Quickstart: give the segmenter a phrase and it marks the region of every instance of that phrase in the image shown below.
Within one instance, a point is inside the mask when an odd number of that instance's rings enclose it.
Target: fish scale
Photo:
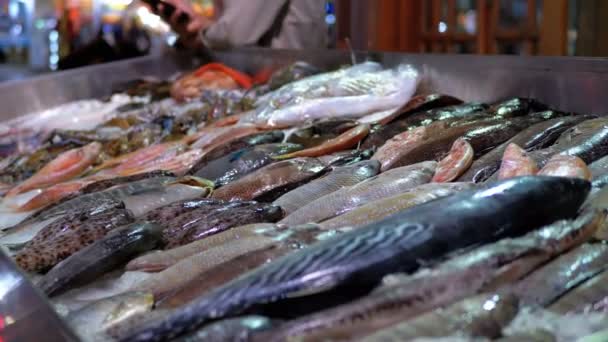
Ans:
[[[429,203],[421,205],[379,222],[316,244],[310,247],[293,253],[244,275],[225,285],[193,300],[164,319],[142,326],[122,341],[152,341],[171,338],[192,330],[203,323],[245,310],[256,304],[278,301],[292,293],[305,290],[309,293],[337,286],[346,282],[353,286],[374,284],[385,274],[400,271],[412,271],[419,267],[421,260],[433,260],[454,250],[512,235],[520,235],[531,229],[575,214],[590,190],[590,183],[582,180],[540,176],[521,178],[499,182],[481,190],[469,191]],[[443,215],[436,215],[440,207]]]

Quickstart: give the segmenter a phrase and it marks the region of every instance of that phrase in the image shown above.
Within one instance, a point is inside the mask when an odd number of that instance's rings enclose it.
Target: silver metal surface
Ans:
[[[608,73],[608,60],[597,58],[491,56],[457,55],[438,55],[356,52],[358,62],[369,59],[378,61],[389,67],[402,63],[409,63],[423,71],[425,77],[422,86],[426,89],[459,97],[466,101],[494,101],[513,96],[533,97],[558,109],[586,113],[603,114],[608,108]],[[212,54],[201,58],[171,53],[161,56],[151,56],[47,75],[27,80],[0,84],[0,121],[35,111],[44,109],[75,100],[109,95],[114,84],[147,76],[166,78],[182,70],[188,70],[208,60],[217,60],[247,72],[253,73],[263,67],[283,65],[296,60],[304,60],[323,68],[330,68],[349,63],[351,59],[348,51],[282,51],[262,49],[245,49]]]

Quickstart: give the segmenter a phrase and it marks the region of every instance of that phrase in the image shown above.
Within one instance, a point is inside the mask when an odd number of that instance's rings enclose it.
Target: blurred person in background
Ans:
[[[180,37],[179,43],[189,48],[204,47],[212,49],[224,49],[242,46],[254,46],[269,47],[277,49],[311,49],[327,47],[327,26],[325,22],[325,0],[214,0],[214,16],[209,18],[199,14],[194,10],[190,0],[162,0],[153,10],[160,14]]]

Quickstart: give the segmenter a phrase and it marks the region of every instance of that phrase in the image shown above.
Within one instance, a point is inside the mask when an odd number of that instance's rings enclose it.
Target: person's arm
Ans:
[[[288,5],[288,0],[224,0],[221,14],[217,21],[202,30],[201,34],[204,45],[213,48],[224,48],[238,46],[252,46],[257,44],[260,40],[271,28],[283,10],[288,10],[284,7]]]

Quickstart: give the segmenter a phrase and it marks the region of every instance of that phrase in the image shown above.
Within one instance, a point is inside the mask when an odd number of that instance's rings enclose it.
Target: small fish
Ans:
[[[70,150],[61,154],[46,165],[35,174],[12,189],[7,194],[7,196],[13,196],[32,189],[48,187],[57,183],[71,179],[81,174],[97,160],[98,156],[103,146],[99,143],[95,142],[80,148]]]
[[[545,306],[550,304],[563,294],[581,283],[591,277],[606,269],[608,262],[608,246],[599,244],[585,244],[561,256],[534,272],[513,287],[514,293],[521,299],[523,304]]]
[[[259,200],[263,201],[268,200],[272,201],[284,193],[306,182],[319,176],[328,169],[318,159],[305,157],[277,162],[263,167],[256,171],[222,187],[215,191],[212,195],[213,198],[227,201],[244,200]]]
[[[249,340],[252,334],[267,330],[278,324],[274,321],[264,316],[245,316],[223,320],[206,326],[191,334],[183,337],[177,340],[179,342],[192,342],[215,341],[245,341]]]
[[[199,169],[192,169],[189,173],[202,178],[214,181],[217,187],[227,184],[275,161],[273,157],[295,151],[301,149],[301,145],[291,144],[271,144],[242,149],[210,162],[206,165]]]
[[[439,161],[437,168],[433,177],[432,182],[444,183],[453,181],[462,175],[470,167],[473,162],[474,153],[473,148],[465,139],[459,138],[454,143],[451,149],[446,157]]]
[[[474,185],[471,183],[449,183],[443,184],[430,183],[417,186],[402,193],[394,196],[372,201],[343,214],[322,222],[319,225],[324,229],[334,229],[342,227],[357,227],[377,221],[395,213],[405,210],[416,205],[422,204],[436,199],[454,194],[461,191],[471,189]]]
[[[307,204],[323,196],[349,186],[352,186],[379,173],[380,165],[378,161],[363,161],[347,166],[337,167],[325,175],[293,190],[283,195],[272,203],[281,207],[284,211],[286,215],[288,215]]]
[[[317,157],[329,154],[333,152],[339,151],[351,148],[357,145],[361,140],[367,136],[370,130],[370,126],[366,124],[361,124],[347,131],[335,138],[328,140],[317,146],[276,157],[276,159],[283,159],[299,157]]]
[[[124,209],[115,209],[91,216],[80,215],[68,216],[58,220],[45,227],[34,236],[15,256],[15,262],[25,271],[40,272],[48,270],[61,261],[87,246],[102,238],[113,229],[131,223],[134,219],[131,213]]]
[[[131,292],[112,297],[94,302],[76,311],[72,312],[65,317],[65,321],[69,324],[78,336],[84,341],[93,341],[95,336],[103,331],[123,322],[136,315],[145,313],[151,310],[155,300],[151,294],[139,292]]]
[[[185,245],[167,250],[148,253],[132,260],[126,266],[126,270],[131,271],[159,272],[173,265],[183,259],[210,249],[235,241],[252,237],[257,236],[266,231],[271,231],[277,229],[276,225],[271,223],[256,223],[237,227],[224,231],[201,240],[195,241]]]
[[[321,197],[315,200],[295,211],[279,222],[280,224],[292,225],[303,224],[313,222],[319,222],[342,214],[371,201],[384,198],[402,193],[419,185],[427,183],[430,181],[435,170],[436,162],[424,162],[419,164],[393,169],[361,182],[353,186],[342,189]]]
[[[92,244],[73,254],[53,267],[36,285],[49,296],[55,295],[76,286],[80,286],[98,278],[104,274],[117,268],[133,257],[162,245],[162,226],[145,222],[143,223],[135,223],[123,228],[117,229],[111,232],[106,236]]]
[[[534,175],[539,171],[535,161],[531,158],[528,155],[522,148],[514,144],[511,144],[506,147],[498,174],[498,179],[505,179],[520,176]]]
[[[139,327],[122,341],[143,341],[169,339],[191,331],[211,320],[215,320],[247,310],[256,305],[264,306],[299,293],[311,295],[324,293],[348,282],[350,286],[364,288],[377,283],[383,275],[400,271],[411,272],[419,268],[421,260],[432,261],[452,251],[514,235],[520,235],[530,230],[557,220],[571,217],[575,214],[590,190],[589,182],[578,179],[539,176],[535,177],[522,177],[499,182],[480,190],[468,191],[424,204],[389,217],[384,220],[312,245],[276,260],[195,298],[163,319]],[[496,305],[503,302],[501,296],[490,302]]]
[[[543,168],[538,173],[538,175],[569,177],[576,177],[591,181],[592,174],[583,160],[576,156],[564,155],[556,155],[550,158]]]
[[[598,308],[606,307],[605,305],[608,301],[608,287],[606,287],[606,281],[608,281],[608,271],[603,271],[603,272],[591,278],[567,293],[547,308],[552,311],[563,314],[571,313],[594,312]]]

